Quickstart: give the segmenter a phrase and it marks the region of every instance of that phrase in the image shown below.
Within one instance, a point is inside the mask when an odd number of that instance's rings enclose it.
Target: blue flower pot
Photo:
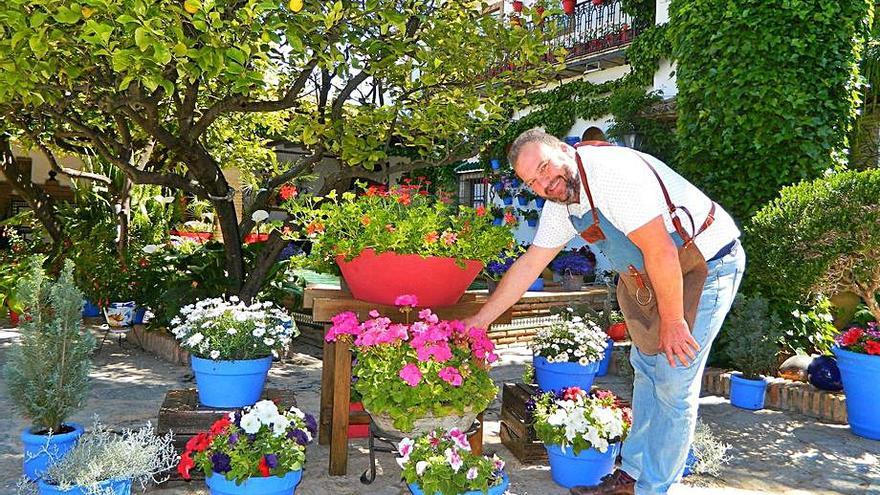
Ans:
[[[509,477],[504,472],[501,483],[492,487],[489,487],[488,491],[488,495],[503,495],[509,486]],[[407,485],[412,495],[425,495],[417,483],[412,483]],[[470,490],[459,495],[483,495],[482,490]]]
[[[517,199],[518,205],[523,207],[527,206],[530,200],[529,199],[522,196],[517,196]]]
[[[248,360],[218,361],[191,356],[191,365],[195,375],[200,403],[204,406],[226,408],[238,408],[255,404],[260,398],[272,360],[272,355],[263,358]]]
[[[846,401],[846,407],[851,431],[859,436],[875,440],[880,440],[880,392],[880,356],[876,356],[848,351],[835,346],[832,350],[837,358],[837,363],[841,374]]]
[[[499,217],[495,217],[493,220],[493,225],[500,226],[504,225],[503,224],[503,218]]]
[[[535,201],[537,208],[543,208],[544,205],[546,201],[544,198],[536,198]]]
[[[512,178],[510,182],[512,187],[515,188],[519,187],[521,184],[520,180],[516,178]]]
[[[506,206],[512,206],[513,202],[513,198],[511,197],[504,197],[506,198],[502,198],[503,204]]]
[[[496,192],[500,192],[503,188],[504,186],[503,182],[495,182],[494,184],[493,182],[493,187]]]
[[[302,469],[296,471],[292,471],[281,477],[277,476],[248,478],[238,486],[235,481],[227,480],[223,474],[213,473],[205,479],[211,495],[293,495],[302,478]]]
[[[730,380],[730,400],[731,404],[742,409],[755,410],[763,410],[767,383],[765,379],[754,380],[742,378],[740,375],[731,375]]]
[[[50,485],[41,480],[39,482],[39,491],[40,495],[89,495],[95,491],[85,487],[75,486],[68,490],[62,490],[56,485]],[[131,495],[131,479],[116,479],[103,481],[97,485],[102,494],[108,493],[108,489],[115,495]]]
[[[839,367],[836,360],[833,356],[821,355],[812,360],[807,369],[807,377],[810,383],[819,389],[824,390],[837,392],[843,389]]]
[[[530,291],[543,291],[544,289],[544,282],[543,277],[538,277],[529,287],[527,290]]]
[[[613,352],[613,346],[614,340],[608,339],[603,359],[600,361],[598,369],[596,376],[601,377],[606,376],[608,373],[612,358]]]
[[[144,323],[145,314],[147,309],[143,307],[137,307],[133,313],[132,322],[133,324],[137,324],[139,325]]]
[[[500,169],[501,165],[501,161],[498,159],[492,159],[491,158],[490,163],[492,170],[496,170]]]
[[[75,423],[65,423],[65,425],[75,429],[71,432],[53,435],[49,438],[45,435],[38,435],[31,433],[32,428],[23,429],[20,437],[24,446],[23,473],[30,480],[36,480],[43,474],[50,463],[61,458],[74,447],[77,441],[84,431],[83,425]]]
[[[545,445],[551,470],[551,476],[554,482],[566,488],[577,486],[594,486],[599,484],[601,478],[613,472],[616,458],[620,450],[620,442],[609,445],[607,450],[603,453],[593,448],[582,451],[575,456],[572,446],[567,447],[564,453],[559,445]]]
[[[689,475],[694,474],[694,467],[698,459],[694,453],[692,446],[688,453],[684,468],[683,469],[682,477],[691,476]]]
[[[581,141],[581,138],[578,136],[567,136],[562,140],[567,144],[573,146]]]
[[[531,227],[536,227],[538,222],[538,220],[536,219],[527,219],[527,225]]]
[[[110,327],[126,327],[131,326],[136,305],[134,301],[130,301],[126,302],[113,302],[109,304],[109,306],[104,308],[104,312],[107,323]]]
[[[83,317],[97,317],[101,316],[101,309],[90,301],[85,299],[82,314]]]
[[[588,392],[592,385],[600,364],[599,360],[582,367],[578,362],[554,363],[548,363],[545,357],[535,356],[533,362],[537,384],[542,391],[555,391],[574,386],[579,387]]]

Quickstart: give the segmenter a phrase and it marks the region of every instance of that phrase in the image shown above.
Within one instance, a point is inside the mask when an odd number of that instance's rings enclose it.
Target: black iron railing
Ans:
[[[633,40],[637,33],[631,16],[622,11],[622,0],[606,0],[596,5],[590,0],[575,5],[574,14],[562,14],[555,18],[559,31],[558,35],[548,43],[552,49],[562,47],[568,50],[567,59],[576,58],[588,54],[627,44]]]

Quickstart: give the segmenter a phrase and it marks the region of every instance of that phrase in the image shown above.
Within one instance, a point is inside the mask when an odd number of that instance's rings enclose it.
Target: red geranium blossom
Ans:
[[[476,215],[481,217],[485,215],[486,214],[486,210],[485,206],[481,205],[480,205],[475,208]]]
[[[298,192],[297,188],[294,186],[289,184],[285,184],[285,185],[281,187],[279,194],[282,199],[286,200],[296,196]]]
[[[181,456],[180,461],[177,467],[178,472],[184,480],[188,480],[191,478],[190,471],[195,465],[195,464],[188,449]]]
[[[209,447],[213,439],[213,435],[203,432],[201,432],[195,436],[190,439],[187,443],[185,447],[187,451],[191,451],[200,452],[204,450]]]
[[[231,422],[227,416],[223,416],[222,418],[218,420],[213,424],[211,425],[210,430],[210,435],[217,435],[222,433],[226,431]]]
[[[262,456],[258,467],[263,477],[268,477],[271,475],[269,467],[265,456]]]
[[[840,336],[840,344],[844,346],[848,346],[854,344],[864,335],[864,331],[860,328],[852,328]]]
[[[880,355],[880,341],[870,340],[866,342],[865,347],[867,354],[876,355]]]

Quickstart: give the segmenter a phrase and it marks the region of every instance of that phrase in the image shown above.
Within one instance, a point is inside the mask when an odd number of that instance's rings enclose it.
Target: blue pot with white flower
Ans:
[[[609,370],[613,354],[613,345],[614,341],[609,338],[603,355],[603,358],[600,362],[596,376],[598,377],[602,377],[607,375]]]
[[[302,478],[302,469],[289,472],[284,476],[253,477],[247,479],[240,484],[236,484],[235,480],[227,480],[224,475],[215,472],[210,474],[205,480],[211,495],[295,495],[297,486]]]
[[[545,445],[551,470],[551,476],[554,482],[566,488],[570,488],[574,486],[593,486],[598,485],[603,477],[613,472],[615,465],[615,461],[620,451],[621,443],[617,442],[609,445],[604,453],[595,448],[584,449],[575,455],[573,448],[569,446],[563,450],[559,445]]]
[[[502,495],[507,492],[509,485],[509,476],[504,472],[500,483],[493,486],[489,487],[487,494],[490,495]],[[425,495],[417,483],[412,483],[407,485],[412,495]],[[484,492],[480,490],[470,490],[458,495],[484,495]]]
[[[599,368],[601,360],[588,361],[586,358],[582,358],[583,364],[579,362],[551,362],[541,356],[534,356],[533,363],[537,383],[539,388],[544,391],[556,390],[576,386],[584,390],[590,390]]]
[[[91,495],[95,493],[99,493],[103,495],[131,495],[132,478],[119,478],[100,482],[95,486],[88,486],[88,487],[76,485],[68,489],[63,489],[58,485],[52,485],[42,480],[38,481],[39,495]]]
[[[191,355],[191,364],[196,380],[200,404],[211,407],[230,408],[236,408],[253,405],[259,400],[272,362],[272,355],[261,358],[245,360],[215,360],[203,358]]]

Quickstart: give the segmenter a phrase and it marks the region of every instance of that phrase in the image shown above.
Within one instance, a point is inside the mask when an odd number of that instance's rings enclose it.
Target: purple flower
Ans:
[[[308,436],[306,432],[298,428],[288,432],[287,437],[290,439],[295,439],[297,443],[304,446],[308,444],[309,440]]]
[[[239,434],[238,433],[234,433],[228,437],[228,442],[230,445],[234,445],[238,441],[239,437]]]
[[[278,458],[276,454],[268,454],[264,456],[266,461],[267,466],[271,469],[273,469],[277,466],[278,462]]]
[[[212,468],[214,472],[221,473],[228,473],[231,469],[231,461],[230,457],[226,454],[222,452],[215,452],[211,457]]]
[[[305,420],[306,426],[310,433],[314,436],[317,434],[317,422],[314,416],[310,414],[306,413],[305,416]]]

